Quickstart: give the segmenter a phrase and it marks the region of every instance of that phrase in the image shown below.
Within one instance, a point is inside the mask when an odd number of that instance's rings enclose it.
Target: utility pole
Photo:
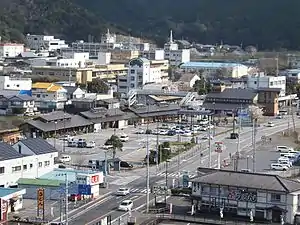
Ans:
[[[290,132],[290,121],[291,107],[291,102],[289,98],[288,103],[289,104],[288,107],[289,107],[288,110],[288,135],[289,137],[291,133]]]
[[[213,167],[212,166],[212,161],[211,163],[212,159],[212,151],[211,147],[212,149],[211,142],[211,125],[210,127],[211,123],[210,125],[211,121],[211,119],[209,116],[209,122],[208,137],[209,151],[209,168]]]
[[[147,173],[146,186],[147,190],[146,194],[147,192],[146,201],[146,211],[148,214],[149,210],[150,194],[149,190],[150,188],[150,170],[149,166],[150,168],[149,162],[150,164],[149,159],[150,161],[149,152],[149,132],[147,132],[146,141],[147,160]],[[148,105],[148,114],[147,118],[148,116],[147,125],[147,131],[149,128],[149,103]]]
[[[166,168],[165,173],[165,184],[166,188],[165,195],[165,204],[167,204],[167,198],[168,184],[168,162],[170,161],[166,160],[165,165],[166,165],[165,168]]]
[[[242,105],[240,108],[240,115],[238,115],[239,122],[238,137],[237,147],[236,156],[235,165],[234,170],[237,171],[238,171],[238,168],[240,156],[240,137],[241,131],[242,121],[241,117],[242,119]]]
[[[156,160],[157,172],[158,174],[159,164],[161,162],[160,158],[161,160],[160,154],[161,156],[159,149],[159,132],[158,134],[159,130],[159,124],[157,121],[156,134],[156,143],[157,155]]]
[[[253,131],[253,172],[256,172],[256,132],[257,134],[256,128],[257,118],[253,118],[253,129],[252,127]]]
[[[66,187],[65,194],[65,205],[66,203],[65,208],[66,213],[65,218],[65,224],[68,225],[68,210],[69,212],[68,207],[68,176],[66,172],[65,177],[65,189]]]
[[[180,185],[180,154],[178,154],[177,157],[177,170],[178,182],[177,180],[178,184],[178,188]]]

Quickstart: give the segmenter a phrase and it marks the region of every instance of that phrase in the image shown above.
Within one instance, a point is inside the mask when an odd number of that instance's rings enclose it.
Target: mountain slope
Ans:
[[[0,0],[0,34],[3,39],[12,40],[21,40],[24,38],[24,34],[30,33],[35,34],[45,34],[54,35],[58,37],[65,38],[68,40],[81,39],[87,39],[88,35],[91,34],[98,38],[102,32],[105,32],[107,25],[100,17],[95,15],[84,8],[68,0]]]
[[[203,43],[220,43],[221,41],[232,44],[257,45],[261,48],[266,48],[270,49],[283,47],[286,48],[299,48],[300,33],[299,29],[300,23],[300,19],[298,15],[298,10],[300,6],[300,1],[296,0],[283,1],[279,0],[199,0],[137,0],[92,0],[86,1],[80,0],[72,0],[99,15],[106,20],[126,27],[135,34],[141,34],[158,38],[165,37],[168,33],[169,29],[173,29],[177,38],[185,38]]]

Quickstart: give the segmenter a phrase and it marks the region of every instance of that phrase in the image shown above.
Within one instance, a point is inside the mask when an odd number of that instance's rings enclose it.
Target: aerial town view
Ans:
[[[181,225],[209,224],[213,225],[276,224],[300,224],[300,37],[298,12],[300,1],[263,0],[258,5],[252,1],[189,0],[184,2],[177,0],[127,0],[88,0],[0,0],[0,225]]]

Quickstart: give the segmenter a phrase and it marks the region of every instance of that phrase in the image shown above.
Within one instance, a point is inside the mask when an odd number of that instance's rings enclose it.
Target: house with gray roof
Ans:
[[[280,222],[282,216],[287,224],[294,224],[295,217],[298,215],[298,209],[300,205],[300,182],[275,175],[260,173],[248,173],[233,171],[211,169],[195,178],[191,179],[192,185],[192,200],[195,205],[198,212],[207,212],[219,215],[221,209],[225,217],[228,216],[232,217],[237,216],[248,217],[251,213],[255,221],[261,221],[263,220],[275,222]]]
[[[94,130],[94,126],[92,122],[84,118],[79,115],[73,115],[66,113],[62,111],[55,111],[50,113],[45,114],[41,114],[39,117],[25,121],[25,122],[22,126],[23,131],[27,137],[41,137],[43,138],[50,137],[56,134],[58,135],[60,134],[65,135],[69,133],[84,132],[91,132]]]
[[[132,120],[133,120],[138,117],[133,113],[131,112],[124,112],[122,111],[118,108],[112,108],[108,109],[103,107],[98,107],[100,108],[94,108],[88,111],[82,112],[80,114],[82,117],[91,122],[94,124],[94,132],[98,132],[102,129],[110,128],[121,129],[125,127],[129,124],[132,124]]]
[[[206,95],[205,102],[204,100],[203,107],[206,109],[213,111],[217,114],[235,113],[241,108],[245,109],[249,107],[250,105],[257,104],[258,94],[255,90],[251,89],[245,89],[227,88],[221,83],[216,83],[213,87],[212,91]]]
[[[37,110],[35,106],[35,99],[32,97],[28,95],[24,94],[15,94],[9,95],[0,95],[0,109],[6,110],[6,113],[9,114],[17,114],[32,113]]]

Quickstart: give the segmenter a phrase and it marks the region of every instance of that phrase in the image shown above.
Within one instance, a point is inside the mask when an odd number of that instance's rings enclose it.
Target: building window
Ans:
[[[14,166],[16,167],[12,167],[12,172],[22,171],[21,170],[21,166]]]
[[[38,165],[38,167],[42,167],[42,162],[39,162]]]
[[[280,202],[281,200],[281,195],[279,194],[271,194],[271,202]]]
[[[135,81],[135,77],[133,76],[131,76],[131,81]]]
[[[27,165],[23,165],[23,170],[27,170]]]
[[[39,98],[40,98],[40,94],[37,94],[36,97]]]
[[[131,74],[134,74],[135,72],[134,68],[133,70],[132,68],[130,71]]]
[[[0,167],[0,174],[4,174],[5,172],[5,167]]]
[[[136,86],[133,84],[131,84],[130,87],[133,88]]]
[[[50,165],[50,161],[45,161],[44,164],[45,167]]]

